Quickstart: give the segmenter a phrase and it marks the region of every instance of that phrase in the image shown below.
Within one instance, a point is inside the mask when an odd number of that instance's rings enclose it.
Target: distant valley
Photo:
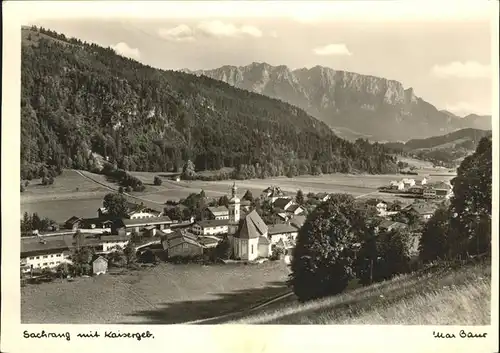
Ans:
[[[422,139],[414,139],[410,140],[405,143],[387,143],[383,145],[387,148],[397,153],[410,155],[419,159],[430,161],[437,165],[453,167],[457,165],[467,156],[474,152],[481,138],[491,136],[492,134],[491,130],[484,130],[466,128],[448,134]]]
[[[329,125],[338,136],[351,140],[364,138],[375,141],[405,141],[415,138],[424,138],[452,132],[462,128],[491,129],[491,116],[481,116],[472,114],[462,118],[443,110],[439,110],[422,98],[416,96],[412,88],[405,89],[400,82],[383,78],[336,70],[320,66],[292,70],[283,65],[277,66],[255,62],[247,66],[239,67],[226,65],[213,70],[183,71],[197,75],[204,75],[230,84],[236,87],[276,98],[299,107]]]

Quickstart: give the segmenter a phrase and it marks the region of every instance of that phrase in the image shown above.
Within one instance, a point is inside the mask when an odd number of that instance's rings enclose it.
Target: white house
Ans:
[[[285,210],[290,213],[291,213],[295,216],[298,215],[303,214],[305,210],[299,205],[295,203],[294,203]]]
[[[384,217],[386,215],[387,211],[387,203],[383,201],[381,201],[376,204],[376,206],[377,212],[379,216]]]
[[[270,199],[271,203],[273,203],[277,200],[275,199],[281,198],[285,196],[284,192],[277,186],[271,186],[267,188],[262,193],[264,197]]]
[[[268,227],[268,237],[272,245],[277,244],[281,239],[284,242],[295,242],[296,238],[298,234],[298,229],[290,224],[276,224]]]
[[[199,235],[206,235],[227,234],[228,232],[228,223],[229,223],[227,219],[218,219],[220,220],[212,219],[214,220],[209,220],[197,221],[192,227],[192,233]]]
[[[403,182],[401,181],[391,181],[390,184],[390,186],[392,189],[403,190],[405,186]]]
[[[428,181],[426,177],[425,177],[421,180],[420,185],[426,185]]]
[[[234,256],[239,259],[252,261],[259,257],[269,257],[271,253],[271,245],[268,236],[268,228],[262,219],[254,209],[245,217],[240,231],[235,234],[233,238],[233,248]]]
[[[415,180],[413,179],[404,178],[402,181],[403,185],[404,183],[404,188],[409,188],[415,185]]]

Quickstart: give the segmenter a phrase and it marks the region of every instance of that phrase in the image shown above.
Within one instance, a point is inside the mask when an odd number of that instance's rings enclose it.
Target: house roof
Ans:
[[[208,210],[214,215],[229,214],[229,211],[227,207],[223,206],[220,206],[216,207],[207,207]]]
[[[25,237],[21,238],[21,254],[25,254],[38,252],[40,253],[61,251],[68,250],[71,246],[71,248],[76,245],[76,241],[73,237],[74,233],[63,234],[39,237]],[[94,235],[92,236],[86,236],[83,246],[94,246],[105,243],[110,242],[126,241],[130,237],[122,235],[104,235],[98,236]]]
[[[105,257],[101,256],[97,257],[93,262],[97,262],[98,260],[101,261],[105,261],[107,263],[108,261]]]
[[[316,193],[316,198],[321,199],[322,199],[328,196],[330,194],[326,193],[318,193],[317,195]]]
[[[287,210],[287,211],[294,212],[298,209],[302,207],[301,206],[297,204],[292,204]]]
[[[302,215],[298,215],[298,216],[293,217],[290,223],[294,226],[298,228],[301,228],[303,225],[306,219],[306,216]]]
[[[269,235],[286,233],[290,233],[297,232],[297,228],[289,224],[277,224],[269,226],[268,233]]]
[[[175,237],[167,240],[168,249],[179,245],[185,243],[187,243],[194,246],[201,247],[203,246],[198,242],[190,237],[186,236],[178,236],[180,237]]]
[[[229,221],[226,219],[222,219],[220,220],[209,220],[197,221],[196,224],[203,228],[207,228],[221,226],[225,226],[229,224]]]
[[[258,240],[258,245],[269,245],[270,243],[269,239],[264,236],[260,236]]]
[[[68,223],[73,224],[83,219],[81,218],[76,216],[72,216],[72,217],[65,221],[65,225],[66,224]]]
[[[440,182],[431,183],[425,184],[429,187],[433,187],[431,188],[436,189],[450,190],[451,188],[452,187],[448,184],[444,182],[440,181]]]
[[[292,202],[292,199],[290,198],[279,198],[274,201],[273,206],[274,207],[282,209],[285,209],[287,205],[291,202]]]
[[[434,205],[427,203],[416,203],[418,204],[413,204],[406,208],[407,211],[413,211],[421,215],[434,213],[434,212],[437,207]]]
[[[153,225],[164,224],[168,224],[172,223],[172,220],[167,216],[163,216],[161,217],[144,218],[140,219],[123,219],[121,220],[123,224],[127,227],[134,226],[142,226]]]
[[[241,228],[237,236],[238,238],[249,239],[257,238],[260,236],[264,235],[268,232],[268,228],[258,213],[254,209],[245,217]]]
[[[406,228],[407,226],[406,224],[399,222],[392,221],[388,220],[383,220],[379,225],[380,228],[388,229],[390,228],[394,228],[399,229]]]
[[[203,246],[218,244],[219,242],[219,240],[211,237],[201,236],[202,237],[198,237],[197,241],[202,245],[205,245]]]

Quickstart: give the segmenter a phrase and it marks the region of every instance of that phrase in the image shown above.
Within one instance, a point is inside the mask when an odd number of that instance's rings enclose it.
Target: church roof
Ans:
[[[252,239],[260,237],[260,236],[267,235],[268,230],[267,226],[257,212],[253,210],[246,216],[243,222],[242,226],[238,235],[236,236],[239,238],[248,239]]]

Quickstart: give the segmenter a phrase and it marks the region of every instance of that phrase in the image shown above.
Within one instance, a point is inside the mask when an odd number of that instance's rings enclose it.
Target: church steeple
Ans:
[[[240,218],[240,199],[236,196],[237,191],[237,187],[235,183],[234,182],[231,191],[232,195],[230,200],[229,201],[229,214],[230,218],[229,218],[231,223],[236,224],[239,222]]]
[[[235,198],[236,197],[237,187],[234,181],[232,188],[231,187],[232,193],[232,198]]]

